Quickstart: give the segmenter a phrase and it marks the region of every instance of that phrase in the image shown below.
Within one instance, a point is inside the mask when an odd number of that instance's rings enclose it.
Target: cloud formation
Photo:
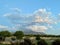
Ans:
[[[8,30],[10,28],[8,26],[0,25],[0,29],[3,30]]]
[[[42,26],[32,25],[33,26],[28,26],[27,29],[32,30],[38,32],[43,32],[48,29],[46,26]]]
[[[31,14],[33,15],[28,15],[24,14],[27,16],[25,16],[19,13],[8,13],[4,15],[6,17],[11,20],[12,24],[14,24],[17,29],[25,29],[34,31],[39,32],[44,32],[45,31],[53,28],[53,24],[57,24],[58,23],[57,18],[54,17],[52,13],[53,12],[50,12],[45,9],[39,9],[35,11]],[[16,9],[17,10],[18,10],[20,9]],[[15,9],[14,7],[14,11]]]

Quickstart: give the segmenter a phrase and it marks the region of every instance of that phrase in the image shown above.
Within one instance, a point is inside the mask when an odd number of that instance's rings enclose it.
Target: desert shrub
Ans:
[[[26,42],[21,42],[20,45],[28,45],[28,43]]]
[[[40,38],[40,35],[36,35],[36,37],[37,45],[48,45],[46,41]]]
[[[36,40],[40,40],[40,38],[41,40],[40,35],[36,35]]]
[[[30,39],[24,39],[24,42],[27,43],[29,44],[27,45],[32,45],[32,43]]]
[[[52,45],[60,45],[60,40],[56,39],[58,40],[54,40],[52,43]]]
[[[45,40],[41,39],[39,39],[41,40],[37,42],[37,45],[48,45]]]

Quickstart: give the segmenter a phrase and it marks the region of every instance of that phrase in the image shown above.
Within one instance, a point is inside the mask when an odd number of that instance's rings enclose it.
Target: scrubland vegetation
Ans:
[[[35,35],[31,34],[26,35],[21,31],[17,31],[13,33],[12,33],[8,31],[0,31],[0,45],[60,45],[60,35],[37,35],[39,34]]]

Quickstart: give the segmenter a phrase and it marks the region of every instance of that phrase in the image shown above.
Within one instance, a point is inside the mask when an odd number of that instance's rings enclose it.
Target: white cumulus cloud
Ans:
[[[43,32],[48,29],[46,26],[40,26],[35,25],[31,26],[27,27],[27,28],[37,32]]]

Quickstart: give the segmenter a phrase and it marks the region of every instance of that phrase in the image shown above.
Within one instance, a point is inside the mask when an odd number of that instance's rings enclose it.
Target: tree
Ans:
[[[4,42],[5,38],[6,37],[10,37],[12,34],[8,31],[1,31],[0,34],[0,40],[3,40]]]
[[[0,36],[6,37],[10,37],[12,34],[8,31],[1,31],[0,34]]]
[[[15,35],[17,39],[22,39],[22,38],[24,35],[25,34],[21,31],[17,31],[14,33],[14,37]]]

